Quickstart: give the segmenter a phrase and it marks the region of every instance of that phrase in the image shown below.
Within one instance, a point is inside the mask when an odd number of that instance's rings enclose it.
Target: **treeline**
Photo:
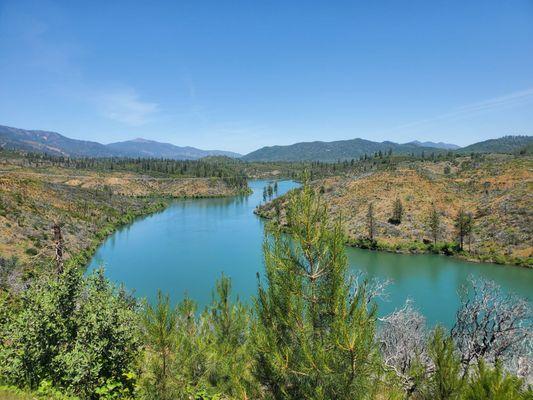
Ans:
[[[229,186],[239,188],[247,188],[247,179],[244,172],[244,168],[236,161],[226,157],[214,157],[198,160],[182,160],[147,158],[78,158],[62,157],[38,153],[28,153],[23,156],[29,167],[56,167],[85,170],[112,172],[132,172],[164,177],[194,177],[201,178],[214,177],[223,179]]]
[[[357,158],[346,160],[339,160],[335,162],[312,161],[292,162],[249,162],[244,164],[247,176],[254,176],[266,171],[277,171],[280,176],[298,180],[303,180],[305,176],[312,180],[331,176],[344,175],[358,175],[373,172],[380,170],[393,170],[397,169],[399,165],[404,165],[415,164],[423,161],[436,163],[446,161],[453,165],[458,165],[460,164],[466,168],[472,167],[485,159],[485,155],[476,153],[469,154],[469,162],[465,161],[465,155],[457,154],[453,152],[437,152],[402,155],[395,154],[391,151],[386,152],[378,151],[377,153],[365,154]],[[447,170],[449,174],[449,166]]]
[[[223,276],[217,284],[212,304],[201,312],[192,300],[187,298],[175,306],[161,293],[154,304],[139,304],[123,290],[113,288],[99,270],[85,278],[76,268],[68,267],[33,278],[17,291],[6,289],[0,297],[0,383],[40,391],[50,398],[69,395],[84,399],[321,399],[530,399],[533,393],[526,380],[531,381],[532,310],[527,301],[502,294],[494,283],[474,280],[462,295],[455,325],[449,332],[440,327],[428,331],[423,318],[410,303],[385,318],[378,319],[376,300],[386,289],[384,283],[367,281],[349,275],[341,221],[330,220],[320,196],[308,186],[291,194],[287,210],[288,232],[280,230],[279,224],[269,224],[265,233],[264,251],[265,273],[258,283],[258,294],[250,307],[232,298],[230,279]]]

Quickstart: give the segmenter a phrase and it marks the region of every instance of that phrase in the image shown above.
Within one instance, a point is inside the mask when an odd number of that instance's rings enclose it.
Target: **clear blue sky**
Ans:
[[[32,129],[54,130],[71,137],[108,142],[140,137],[183,145],[247,152],[262,146],[316,140],[359,138],[403,142],[415,139],[453,142],[462,145],[507,134],[533,134],[533,0],[427,1],[200,1],[51,1],[0,0],[0,124]]]

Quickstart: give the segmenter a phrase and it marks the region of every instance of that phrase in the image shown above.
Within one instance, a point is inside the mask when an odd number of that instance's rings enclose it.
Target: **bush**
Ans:
[[[38,254],[38,250],[36,248],[32,247],[25,249],[25,253],[30,256],[34,256]]]
[[[41,278],[33,282],[31,287],[21,295],[20,307],[12,310],[0,327],[0,338],[9,338],[0,349],[0,373],[7,383],[37,389],[44,379],[57,387],[84,397],[92,396],[97,388],[105,384],[111,379],[131,389],[131,383],[124,375],[133,369],[139,346],[135,308],[135,303],[122,291],[116,291],[104,277],[100,269],[85,279],[75,268],[68,267],[62,275]]]

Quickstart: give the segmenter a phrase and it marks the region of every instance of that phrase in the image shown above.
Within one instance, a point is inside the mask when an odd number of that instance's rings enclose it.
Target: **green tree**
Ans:
[[[8,318],[1,326],[2,331],[0,337],[10,337],[0,345],[0,376],[8,383],[35,388],[45,381],[83,398],[92,397],[97,389],[112,382],[118,390],[131,392],[133,383],[129,373],[134,370],[139,348],[135,303],[124,291],[118,291],[105,279],[100,269],[84,279],[80,270],[68,264],[60,275],[42,276],[34,280],[28,290],[24,291],[19,301],[19,306],[13,309]]]
[[[377,375],[377,351],[374,339],[375,327],[375,307],[369,304],[365,285],[355,286],[347,279],[347,261],[344,250],[344,236],[340,221],[330,221],[325,206],[313,189],[306,184],[303,189],[291,195],[288,202],[287,219],[290,238],[273,225],[268,228],[264,246],[266,274],[266,285],[260,283],[256,308],[258,320],[254,330],[255,356],[255,373],[259,381],[271,394],[274,399],[354,399],[371,397],[374,388],[373,381]]]
[[[444,331],[441,327],[437,327],[434,332],[429,344],[429,354],[435,369],[430,380],[430,394],[429,398],[436,400],[449,400],[460,399],[463,386],[463,380],[461,376],[462,371],[460,357],[456,354],[455,347],[451,338],[445,335]]]
[[[389,220],[390,223],[397,225],[401,223],[403,215],[403,205],[399,197],[394,201],[393,208],[393,213],[391,217]]]
[[[462,399],[467,400],[491,400],[495,399],[502,400],[524,400],[533,398],[533,391],[531,387],[526,388],[522,380],[505,372],[500,362],[496,362],[493,368],[488,367],[483,360],[479,360],[474,372],[470,378],[469,384]]]
[[[440,214],[434,204],[431,210],[427,219],[427,225],[431,234],[431,236],[433,240],[434,245],[436,245],[441,232],[441,223]]]
[[[176,352],[177,326],[177,311],[170,305],[170,301],[168,295],[164,296],[159,290],[157,302],[154,307],[147,303],[143,317],[143,328],[145,340],[147,347],[146,355],[147,359],[147,377],[144,385],[149,398],[165,400],[174,398],[175,394],[175,389],[172,381],[172,377]]]
[[[368,208],[366,217],[366,221],[368,237],[371,241],[373,241],[375,236],[375,221],[373,204],[371,201],[368,205]]]
[[[249,339],[250,327],[249,311],[238,299],[234,302],[231,301],[231,280],[224,275],[217,282],[213,301],[205,317],[213,337],[213,344],[209,350],[209,359],[212,360],[208,368],[208,382],[220,392],[235,398],[254,398],[257,393],[257,389],[254,378],[251,373],[251,351]]]
[[[473,218],[471,213],[465,211],[464,208],[460,208],[460,209],[456,217],[455,224],[458,240],[459,238],[459,246],[462,251],[464,248],[464,240],[471,235],[473,227]]]

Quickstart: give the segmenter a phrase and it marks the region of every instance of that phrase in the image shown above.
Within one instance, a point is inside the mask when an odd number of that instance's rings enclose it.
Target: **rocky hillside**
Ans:
[[[373,203],[376,225],[377,248],[396,251],[422,252],[430,250],[431,236],[427,221],[434,204],[440,216],[441,224],[438,249],[454,252],[452,244],[449,249],[445,244],[455,242],[457,238],[454,223],[460,207],[473,214],[473,231],[470,239],[466,239],[464,257],[489,261],[533,266],[533,159],[529,157],[493,156],[479,158],[461,157],[452,162],[422,162],[400,165],[394,170],[380,171],[355,177],[337,177],[320,180],[312,183],[323,195],[331,213],[342,216],[351,243],[361,245],[367,243],[364,238],[368,236],[367,221],[368,204]],[[400,225],[389,222],[393,213],[394,203],[399,198],[403,207],[403,215]],[[270,203],[257,210],[260,215],[272,217],[275,211],[275,204]]]

